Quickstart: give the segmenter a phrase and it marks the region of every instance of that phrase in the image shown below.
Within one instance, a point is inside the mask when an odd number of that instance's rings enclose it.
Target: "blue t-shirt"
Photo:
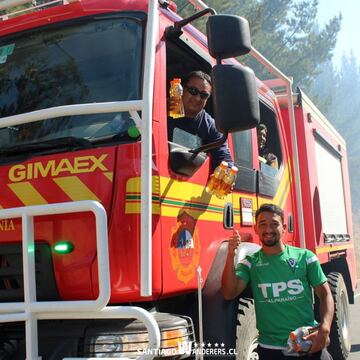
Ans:
[[[186,117],[174,119],[168,119],[168,137],[169,141],[173,141],[174,128],[179,128],[191,134],[196,135],[201,139],[201,144],[204,145],[214,142],[222,138],[223,134],[216,129],[215,121],[204,109],[194,118],[190,118]],[[230,166],[233,165],[233,161],[230,152],[227,141],[218,148],[210,151],[212,171],[223,161],[227,161]]]

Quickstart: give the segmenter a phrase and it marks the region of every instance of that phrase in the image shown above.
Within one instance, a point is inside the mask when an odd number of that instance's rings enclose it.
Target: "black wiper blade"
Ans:
[[[66,137],[53,139],[39,142],[27,143],[19,144],[6,148],[0,149],[0,155],[10,155],[33,151],[40,151],[52,149],[75,149],[79,148],[92,146],[92,142],[88,140],[83,138],[79,138],[70,136],[71,137]]]

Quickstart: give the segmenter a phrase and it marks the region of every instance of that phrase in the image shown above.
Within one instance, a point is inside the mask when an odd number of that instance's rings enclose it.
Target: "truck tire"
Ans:
[[[341,273],[333,272],[328,275],[328,281],[334,300],[334,315],[330,335],[330,344],[328,349],[334,359],[341,360],[345,360],[347,359],[351,349],[349,314],[349,301],[346,286]]]
[[[238,322],[236,332],[237,339],[236,342],[236,351],[237,353],[236,360],[258,360],[259,358],[256,350],[258,342],[258,332],[256,328],[256,321],[254,303],[253,299],[247,298],[240,298],[239,302],[238,313]]]

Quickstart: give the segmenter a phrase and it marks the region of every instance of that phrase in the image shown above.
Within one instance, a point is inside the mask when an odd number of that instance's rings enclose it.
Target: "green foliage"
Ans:
[[[293,77],[296,85],[309,88],[314,78],[320,73],[320,66],[330,60],[336,43],[336,38],[341,26],[341,15],[333,17],[324,27],[320,29],[316,19],[318,4],[318,0],[237,0],[233,1],[225,0],[207,0],[207,5],[214,8],[219,13],[227,13],[239,15],[246,18],[250,25],[253,46],[285,74]],[[241,60],[254,69],[259,78],[268,79],[268,74],[248,56]],[[186,0],[177,1],[179,13],[183,16],[187,16],[193,13],[193,6]],[[195,25],[204,31],[206,19],[200,19]]]
[[[293,77],[295,86],[300,86],[307,92],[315,103],[346,140],[348,149],[353,208],[357,216],[356,221],[360,224],[360,188],[355,180],[360,178],[360,143],[358,139],[358,125],[360,121],[360,71],[354,56],[344,57],[340,69],[336,70],[331,61],[338,33],[341,27],[342,18],[341,14],[334,16],[320,29],[317,19],[318,0],[204,0],[208,6],[212,7],[219,13],[227,13],[239,15],[246,18],[250,24],[253,46],[285,74]],[[271,76],[248,55],[240,59],[253,68],[259,78],[265,79]],[[178,8],[182,16],[187,16],[193,13],[193,8],[187,0],[177,0]],[[195,23],[203,32],[205,28],[205,18]]]

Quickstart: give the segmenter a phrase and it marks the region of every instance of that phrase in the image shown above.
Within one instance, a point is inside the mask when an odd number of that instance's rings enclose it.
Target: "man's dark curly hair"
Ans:
[[[263,212],[268,212],[273,213],[281,217],[282,223],[284,223],[284,213],[282,209],[278,206],[277,205],[268,203],[269,204],[264,204],[260,206],[257,210],[255,214],[255,220],[257,221],[258,216]]]

